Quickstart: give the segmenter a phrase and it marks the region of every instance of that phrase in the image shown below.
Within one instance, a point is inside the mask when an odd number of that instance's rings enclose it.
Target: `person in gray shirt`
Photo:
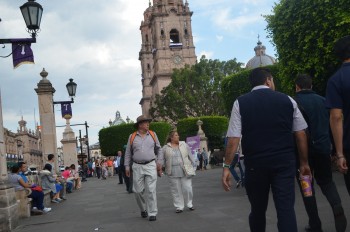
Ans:
[[[156,221],[157,209],[156,184],[157,180],[157,171],[159,176],[161,176],[162,167],[164,162],[164,156],[157,136],[154,131],[149,131],[150,119],[143,115],[142,115],[137,118],[137,122],[134,124],[137,131],[130,135],[128,141],[125,156],[125,168],[126,176],[130,178],[131,168],[132,168],[133,189],[137,203],[141,211],[141,216],[146,219],[149,216],[149,221]]]

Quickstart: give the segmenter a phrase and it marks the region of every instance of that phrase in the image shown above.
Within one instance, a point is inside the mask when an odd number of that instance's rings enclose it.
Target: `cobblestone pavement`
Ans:
[[[224,192],[221,186],[221,168],[217,167],[213,169],[204,171],[198,171],[193,180],[194,202],[195,211],[184,210],[182,214],[176,214],[172,203],[167,176],[160,177],[157,184],[158,210],[157,221],[151,222],[141,217],[133,195],[126,192],[125,185],[118,185],[117,175],[106,180],[99,180],[95,178],[90,178],[83,184],[83,188],[67,195],[68,200],[62,203],[51,205],[52,212],[39,216],[33,216],[27,219],[21,219],[19,227],[14,232],[88,232],[92,231],[111,232],[120,231],[125,232],[132,231],[155,232],[161,231],[174,232],[182,231],[201,232],[213,231],[224,232],[234,231],[241,232],[249,231],[248,221],[249,203],[244,188],[234,189],[229,192]],[[316,193],[320,215],[323,224],[324,232],[331,232],[335,231],[333,218],[330,206],[317,186]],[[348,220],[350,221],[350,198],[346,190],[342,176],[338,173],[334,173],[334,179],[340,193]],[[296,189],[296,208],[299,231],[304,231],[303,229],[307,223],[307,218],[298,189]],[[276,214],[271,196],[267,213],[267,232],[276,232]]]

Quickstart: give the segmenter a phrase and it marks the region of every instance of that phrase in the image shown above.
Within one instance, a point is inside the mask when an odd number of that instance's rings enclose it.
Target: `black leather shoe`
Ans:
[[[148,215],[147,211],[143,211],[142,213],[141,211],[141,217],[143,218],[147,218],[148,216]]]
[[[150,216],[149,219],[149,221],[156,221],[156,216]]]
[[[335,224],[336,230],[338,232],[345,232],[346,230],[347,224],[347,220],[344,214],[344,210],[343,210],[342,206],[334,206],[333,211],[335,220]]]
[[[308,232],[323,232],[322,229],[316,229],[312,228],[308,225],[305,227],[305,231]]]

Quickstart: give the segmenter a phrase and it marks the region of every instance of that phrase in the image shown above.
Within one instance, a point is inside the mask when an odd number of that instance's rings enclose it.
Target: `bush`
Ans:
[[[236,99],[240,96],[251,91],[251,86],[249,82],[249,76],[251,72],[251,69],[247,69],[239,73],[234,74],[225,78],[222,82],[222,90],[223,98],[225,102],[225,105],[227,112],[231,113],[233,104]],[[289,86],[289,83],[285,83],[281,77],[279,73],[279,64],[274,64],[276,65],[266,66],[266,68],[269,68],[271,72],[274,79],[275,86],[277,91],[286,93],[287,94],[292,94],[294,86]]]
[[[202,128],[205,134],[208,139],[208,149],[213,150],[211,149],[217,148],[219,149],[223,148],[223,138],[226,133],[228,125],[228,118],[223,116],[205,116],[197,118],[187,118],[179,120],[177,126],[177,130],[180,136],[181,140],[185,141],[187,137],[196,136],[198,131],[197,121],[199,120],[203,121]]]
[[[127,144],[129,136],[135,131],[134,124],[120,124],[122,125],[107,127],[109,128],[104,128],[99,131],[99,138],[101,153],[105,156],[115,156],[118,150],[123,150],[125,144]],[[163,122],[156,122],[150,124],[150,130],[155,131],[162,146],[165,144],[166,138],[171,129],[171,125],[167,123]]]

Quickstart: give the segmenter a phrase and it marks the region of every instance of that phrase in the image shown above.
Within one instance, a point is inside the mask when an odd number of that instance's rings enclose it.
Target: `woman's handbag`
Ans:
[[[193,166],[191,165],[193,164],[184,164],[184,168],[186,176],[194,176],[195,174],[195,170]]]

